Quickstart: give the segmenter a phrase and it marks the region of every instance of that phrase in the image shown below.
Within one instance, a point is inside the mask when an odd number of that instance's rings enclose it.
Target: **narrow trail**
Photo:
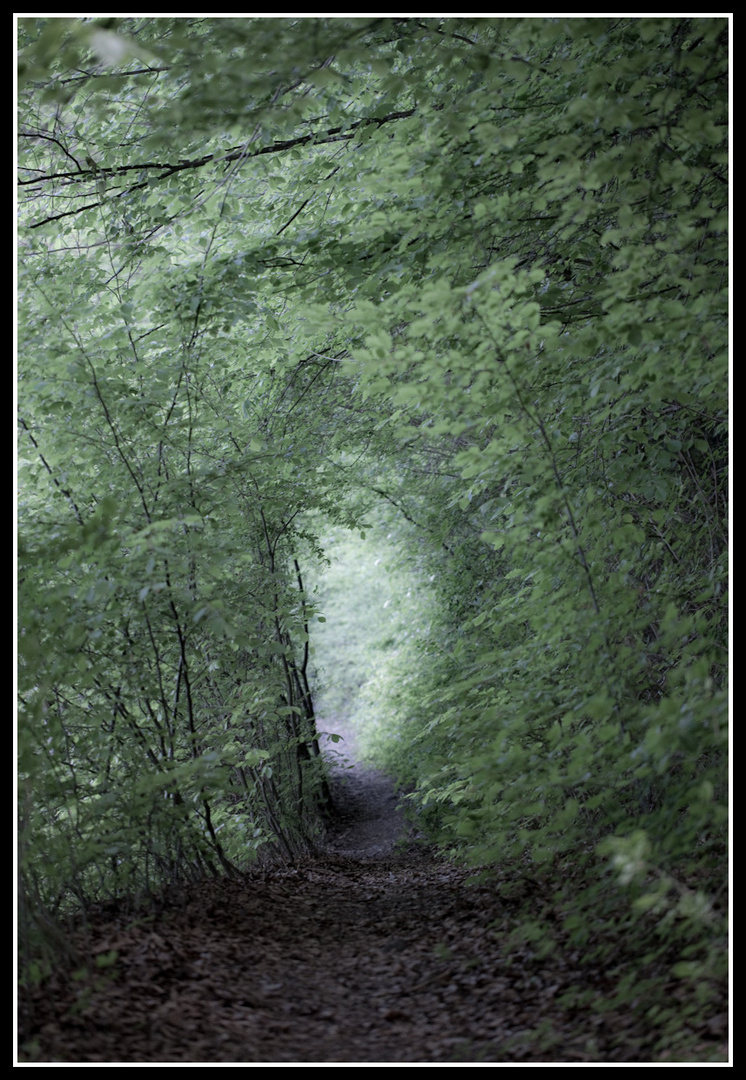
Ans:
[[[561,996],[573,983],[604,994],[604,973],[585,967],[578,952],[565,951],[543,958],[515,938],[515,930],[532,906],[545,911],[550,900],[538,883],[526,881],[522,897],[501,898],[500,883],[478,884],[431,852],[410,843],[390,783],[374,771],[342,761],[334,768],[333,781],[340,817],[324,852],[291,868],[256,871],[241,879],[209,881],[169,893],[158,911],[143,918],[103,917],[71,943],[77,957],[70,965],[87,975],[58,974],[21,1005],[21,1061],[141,1063],[442,1063],[633,1061],[650,1060],[650,1033],[636,1030],[630,1016],[560,1006]],[[113,955],[113,965],[96,967],[96,958]],[[345,745],[355,751],[351,733]]]
[[[338,744],[327,742],[324,752],[329,764],[332,791],[337,820],[325,841],[329,852],[360,858],[390,855],[399,847],[404,849],[412,838],[408,831],[403,813],[399,808],[399,800],[388,777],[361,762],[355,729],[341,717],[329,724],[342,739]]]

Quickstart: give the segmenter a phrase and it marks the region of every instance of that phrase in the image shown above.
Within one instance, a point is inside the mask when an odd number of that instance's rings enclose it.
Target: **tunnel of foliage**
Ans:
[[[675,952],[679,973],[706,983],[723,957],[727,814],[727,20],[714,18],[437,19],[415,18],[21,19],[19,23],[19,774],[20,934],[27,962],[38,965],[53,922],[81,903],[149,893],[168,882],[237,871],[266,844],[290,860],[312,845],[329,803],[309,682],[309,637],[320,614],[303,582],[321,560],[324,528],[366,530],[385,505],[410,564],[428,584],[435,616],[390,698],[390,726],[379,755],[406,788],[427,834],[481,866],[584,867],[587,910],[578,900],[567,926],[582,944],[606,896],[620,896]]]

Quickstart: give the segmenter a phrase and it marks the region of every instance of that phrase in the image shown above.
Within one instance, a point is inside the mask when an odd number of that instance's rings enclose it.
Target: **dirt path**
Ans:
[[[329,851],[354,857],[367,858],[391,854],[399,847],[403,847],[411,837],[390,779],[378,771],[359,762],[357,741],[354,729],[344,719],[336,719],[328,725],[342,738],[338,744],[327,742],[324,752],[330,764],[332,792],[338,819],[326,842]]]
[[[633,1062],[656,1061],[655,1034],[629,1012],[594,1010],[593,1001],[608,992],[608,978],[570,947],[542,956],[517,933],[532,909],[546,919],[553,899],[539,883],[526,879],[522,894],[504,900],[499,880],[479,886],[427,850],[396,847],[406,833],[389,783],[374,771],[337,765],[333,784],[342,815],[325,852],[292,868],[258,871],[240,880],[209,881],[172,895],[157,914],[138,921],[123,917],[100,922],[77,941],[83,978],[60,973],[22,1004],[22,1061],[52,1062],[227,1063],[370,1063]],[[724,1033],[702,1031],[701,1060],[715,1060]],[[581,985],[589,996],[572,1004],[564,995]],[[96,958],[113,956],[113,965],[96,967]],[[346,750],[354,752],[354,738],[347,732]]]

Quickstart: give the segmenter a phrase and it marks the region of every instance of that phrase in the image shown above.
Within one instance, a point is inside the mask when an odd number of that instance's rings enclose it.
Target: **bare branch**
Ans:
[[[19,182],[21,186],[36,185],[56,179],[77,179],[99,175],[116,176],[132,171],[161,170],[158,181],[182,171],[201,168],[214,161],[224,164],[269,154],[279,153],[304,145],[319,145],[354,139],[357,130],[374,124],[380,127],[387,123],[410,117],[416,112],[415,108],[393,111],[381,117],[369,117],[354,122],[346,129],[341,126],[329,129],[322,134],[307,134],[293,139],[275,142],[248,152],[245,146],[237,147],[224,154],[209,154],[198,158],[181,160],[176,163],[144,162],[110,168],[86,169],[75,172],[58,173]],[[54,221],[77,214],[98,205],[98,200],[94,203],[87,203],[73,210],[49,216],[31,224],[30,228],[37,228]],[[151,181],[141,181],[123,189],[115,197],[120,198],[148,186]]]

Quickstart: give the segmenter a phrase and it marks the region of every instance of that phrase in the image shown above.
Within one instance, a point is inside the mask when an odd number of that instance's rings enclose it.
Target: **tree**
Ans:
[[[727,22],[722,19],[235,19],[21,20],[21,422],[21,782],[27,887],[53,909],[69,896],[144,887],[209,866],[231,870],[247,848],[273,835],[289,856],[312,834],[321,791],[304,654],[311,601],[299,590],[293,560],[319,556],[313,519],[361,526],[373,501],[383,497],[415,531],[411,553],[437,582],[443,621],[421,670],[399,765],[449,844],[466,844],[476,862],[515,856],[539,863],[605,850],[650,907],[668,904],[694,933],[709,925],[720,884],[710,864],[710,895],[697,884],[703,866],[721,859],[725,823],[727,385]],[[41,862],[62,836],[67,849],[54,875]]]
[[[25,855],[24,880],[39,904],[57,910],[67,899],[151,887],[161,881],[210,868],[227,870],[271,836],[289,858],[313,835],[326,791],[316,765],[318,753],[304,648],[310,609],[295,556],[309,547],[296,520],[301,512],[320,507],[346,521],[323,465],[344,439],[335,415],[344,404],[330,376],[337,361],[284,337],[281,299],[253,299],[243,260],[243,214],[231,213],[221,178],[205,215],[183,212],[195,193],[193,177],[169,205],[167,230],[161,193],[150,205],[140,182],[122,187],[108,175],[109,147],[82,145],[91,116],[76,120],[82,87],[60,104],[51,81],[51,104],[34,84],[22,137],[31,149],[29,208],[38,208],[48,191],[84,185],[68,217],[31,221],[24,235],[21,390],[21,426],[25,441],[20,505],[21,587],[21,766]],[[37,56],[51,39],[114,47],[121,39],[100,28],[53,22],[35,27]],[[67,848],[56,875],[46,865],[50,844]],[[140,109],[137,146],[147,147],[147,104]],[[60,178],[54,157],[81,167]],[[117,101],[137,100],[137,90],[128,86]],[[98,69],[81,82],[97,87]],[[219,236],[220,222],[231,223],[226,237]],[[253,338],[249,349],[235,337]]]

